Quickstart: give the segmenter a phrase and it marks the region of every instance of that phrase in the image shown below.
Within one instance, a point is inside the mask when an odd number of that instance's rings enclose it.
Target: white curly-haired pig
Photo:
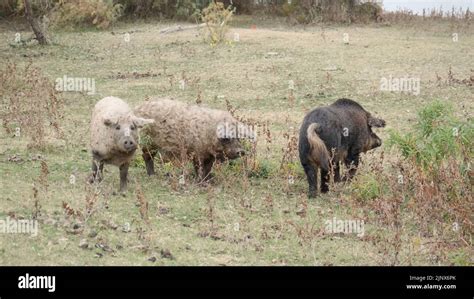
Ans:
[[[98,181],[102,180],[102,173],[104,164],[111,164],[119,167],[120,171],[120,192],[125,192],[127,185],[127,179],[129,164],[133,157],[138,145],[138,129],[147,124],[153,123],[153,119],[146,119],[135,116],[127,103],[116,97],[106,97],[96,103],[92,114],[91,125],[91,146],[93,162],[92,163],[92,175],[90,182]]]
[[[148,142],[141,145],[148,175],[154,175],[154,168],[153,157],[159,152],[163,160],[181,159],[185,156],[191,157],[198,177],[202,180],[210,179],[210,172],[215,161],[219,161],[235,159],[245,154],[245,151],[241,144],[240,139],[255,139],[254,132],[249,127],[238,121],[228,111],[207,108],[196,105],[191,105],[175,100],[159,98],[153,98],[138,106],[133,112],[138,116],[153,119],[155,123],[146,127],[141,133]]]

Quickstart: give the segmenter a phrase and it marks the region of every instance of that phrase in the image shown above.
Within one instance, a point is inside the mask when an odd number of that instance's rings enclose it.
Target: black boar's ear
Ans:
[[[371,127],[385,127],[386,122],[382,119],[375,118],[371,116],[369,116],[368,121],[368,125]]]
[[[133,120],[134,125],[139,128],[141,128],[147,124],[155,123],[153,119],[147,119],[136,117]]]

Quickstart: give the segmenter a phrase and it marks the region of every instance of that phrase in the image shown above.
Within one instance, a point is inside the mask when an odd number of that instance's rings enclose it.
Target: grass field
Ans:
[[[12,46],[15,34],[30,35],[29,28],[22,23],[0,23],[0,66],[2,70],[9,61],[23,67],[31,61],[52,81],[63,76],[94,78],[97,93],[63,92],[65,116],[61,123],[65,140],[51,138],[44,149],[28,149],[26,136],[15,137],[0,128],[0,220],[7,217],[31,219],[35,213],[39,222],[38,235],[0,234],[0,265],[382,265],[393,264],[404,265],[473,264],[473,254],[470,248],[446,253],[434,248],[435,238],[418,233],[418,229],[405,220],[395,263],[390,238],[390,227],[382,228],[366,219],[364,236],[324,233],[325,221],[333,219],[364,219],[364,207],[351,204],[352,184],[340,185],[327,194],[308,201],[306,180],[295,151],[288,144],[288,137],[296,136],[303,116],[312,108],[329,104],[341,97],[355,99],[367,110],[387,121],[387,127],[376,132],[384,140],[390,129],[404,131],[412,127],[418,108],[434,100],[452,103],[455,114],[464,119],[472,116],[474,105],[473,87],[463,84],[445,84],[450,68],[454,78],[463,79],[473,77],[474,39],[472,24],[453,29],[448,23],[431,27],[381,26],[373,25],[289,27],[282,23],[237,17],[228,34],[230,43],[212,47],[194,30],[163,35],[158,31],[173,24],[154,22],[133,24],[120,23],[108,31],[83,30],[53,32],[54,44],[49,46]],[[149,96],[167,96],[194,104],[199,97],[204,105],[225,110],[229,101],[239,116],[268,124],[268,131],[260,131],[257,143],[257,158],[266,175],[246,177],[236,163],[215,168],[216,181],[208,186],[198,186],[192,176],[186,176],[185,184],[179,184],[176,177],[165,173],[179,174],[181,170],[169,165],[162,165],[157,176],[148,178],[139,155],[130,171],[129,191],[124,197],[113,194],[118,188],[118,168],[106,166],[105,179],[99,186],[88,186],[86,180],[90,173],[89,125],[92,108],[99,99],[112,94],[135,106]],[[421,78],[420,94],[380,91],[380,80],[391,76]],[[388,164],[401,158],[396,151],[383,147],[364,156],[359,176],[368,170],[367,164],[383,151]],[[40,185],[42,159],[47,164],[48,174]],[[296,177],[293,185],[289,183],[287,177],[290,172]],[[82,217],[67,214],[73,210],[81,212]],[[280,163],[286,151],[291,159]],[[458,42],[453,41],[452,33],[458,33]],[[75,184],[70,183],[70,175],[75,175]],[[294,82],[294,90],[289,90],[290,80]],[[234,41],[234,33],[239,33],[239,41]],[[35,200],[33,186],[39,190]],[[124,37],[128,31],[130,39],[127,43]],[[86,215],[87,201],[91,212]],[[472,198],[465,201],[472,206]]]

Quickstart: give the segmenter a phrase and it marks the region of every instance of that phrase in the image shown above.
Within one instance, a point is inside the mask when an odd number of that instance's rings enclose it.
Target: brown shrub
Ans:
[[[402,259],[400,252],[408,248],[402,248],[402,241],[417,239],[425,240],[423,244],[432,256],[443,258],[450,252],[457,249],[464,250],[471,250],[474,227],[472,220],[472,200],[474,196],[472,188],[472,173],[466,174],[463,164],[460,160],[449,158],[440,165],[436,175],[408,160],[401,160],[390,167],[384,165],[383,151],[379,156],[374,157],[369,164],[363,166],[368,168],[368,172],[362,171],[350,186],[353,191],[349,205],[353,205],[365,214],[366,222],[371,224],[375,230],[368,236],[380,250],[382,255],[379,263],[393,265],[411,263]],[[412,258],[409,254],[405,258]]]
[[[53,24],[59,27],[72,26],[94,26],[100,29],[105,29],[115,22],[118,18],[122,16],[123,10],[123,6],[120,4],[115,4],[110,0],[75,0],[73,1],[64,1],[57,4],[51,15],[52,16]]]
[[[28,147],[41,147],[45,145],[45,139],[51,128],[58,138],[63,136],[60,126],[60,122],[63,117],[63,101],[59,96],[52,82],[42,74],[41,70],[30,62],[24,69],[19,67],[14,63],[8,63],[5,69],[2,70],[0,76],[0,84],[2,107],[0,112],[2,123],[8,134],[15,132],[16,136],[24,134],[31,138]]]

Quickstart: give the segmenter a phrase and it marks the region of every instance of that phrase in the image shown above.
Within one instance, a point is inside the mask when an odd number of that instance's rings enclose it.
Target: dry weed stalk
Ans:
[[[0,72],[0,84],[2,107],[0,114],[3,123],[1,123],[9,134],[18,127],[21,133],[29,137],[31,141],[27,146],[39,149],[45,145],[45,138],[48,133],[48,127],[52,127],[57,137],[63,138],[63,133],[60,127],[60,122],[63,117],[63,103],[54,87],[54,84],[46,77],[42,73],[40,69],[34,66],[31,61],[24,69],[20,69],[15,63],[7,63],[6,68]]]
[[[148,214],[149,210],[149,206],[148,202],[145,197],[141,187],[137,182],[136,184],[136,196],[139,206],[139,210],[141,217],[145,222],[145,223],[149,224],[149,218]]]

